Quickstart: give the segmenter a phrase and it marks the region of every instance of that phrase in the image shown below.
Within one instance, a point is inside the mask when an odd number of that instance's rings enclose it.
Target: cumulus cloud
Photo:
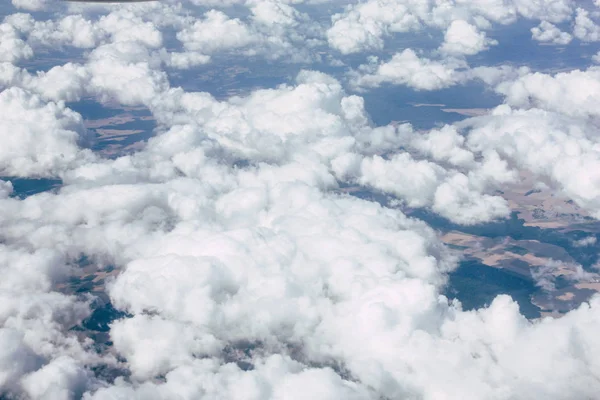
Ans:
[[[18,31],[10,24],[5,22],[0,25],[0,61],[13,63],[14,62],[29,58],[33,56],[33,51],[30,46],[25,43],[20,36]]]
[[[345,54],[353,53],[365,50],[381,49],[383,45],[382,37],[388,29],[394,32],[405,32],[419,28],[421,24],[418,17],[411,13],[411,7],[415,6],[414,2],[405,3],[396,1],[370,2],[349,6],[344,14],[337,14],[332,17],[332,27],[326,32],[330,46]]]
[[[17,8],[19,8],[31,11],[39,11],[45,9],[49,2],[48,0],[11,0],[12,4]]]
[[[78,144],[86,141],[87,134],[81,116],[59,103],[45,103],[36,96],[17,88],[9,88],[0,93],[0,106],[3,112],[0,118],[0,139],[2,143],[2,149],[0,153],[0,174],[11,176],[41,176],[56,175],[65,170],[70,165],[91,157],[89,153],[81,149]]]
[[[452,24],[456,25],[447,35],[447,41],[458,41],[458,32],[467,34],[462,40],[466,47],[457,47],[463,50],[473,51],[477,48],[485,49],[485,34],[476,30],[473,25],[481,29],[489,29],[492,23],[507,24],[514,23],[519,17],[556,22],[567,21],[573,15],[573,3],[569,0],[543,0],[539,1],[519,0],[500,0],[445,2],[428,2],[405,0],[370,1],[348,5],[343,12],[332,16],[332,25],[327,32],[328,41],[330,46],[344,54],[355,53],[368,50],[379,50],[383,48],[385,38],[391,34],[428,29],[447,30]],[[487,45],[494,44],[489,39]],[[458,26],[456,21],[463,21]]]
[[[107,99],[116,98],[120,103],[130,105],[147,104],[160,93],[169,87],[165,72],[156,69],[151,55],[144,46],[135,42],[122,42],[109,44],[98,47],[90,54],[89,61],[87,68],[91,75],[90,82],[92,92],[96,92],[101,99]]]
[[[98,25],[80,15],[69,15],[57,21],[52,20],[42,21],[37,21],[26,14],[16,14],[7,19],[21,31],[25,35],[27,35],[27,40],[34,48],[47,47],[55,47],[72,46],[78,48],[91,48],[95,46],[106,38],[107,33],[101,29]]]
[[[0,184],[0,198],[4,199],[8,197],[13,191],[13,186],[11,182],[9,181],[1,181]]]
[[[51,291],[52,286],[64,279],[69,274],[65,256],[58,251],[40,247],[33,251],[20,249],[16,246],[2,245],[0,249],[0,263],[4,278],[0,290],[2,305],[0,312],[0,320],[2,324],[0,331],[0,342],[3,350],[0,354],[0,389],[3,395],[10,397],[26,394],[33,398],[70,398],[77,393],[94,386],[95,379],[84,365],[91,367],[102,362],[102,357],[89,350],[92,343],[78,340],[76,336],[67,330],[89,315],[89,301]],[[5,199],[4,202],[14,202],[17,200]]]
[[[388,62],[380,62],[374,57],[369,64],[363,65],[351,75],[352,84],[358,87],[377,87],[386,83],[409,86],[417,90],[435,90],[454,85],[459,79],[456,69],[464,65],[462,62],[450,60],[445,62],[432,60],[424,57],[420,57],[411,49],[407,49],[399,53],[395,54]]]
[[[595,172],[600,159],[596,138],[586,136],[586,131],[569,119],[559,115],[536,109],[528,110],[514,110],[507,106],[502,106],[497,108],[491,116],[470,119],[466,124],[472,128],[468,139],[470,148],[480,151],[492,148],[512,164],[532,172],[541,177],[549,179],[579,205],[597,217],[599,215],[600,206],[595,188],[600,176]]]
[[[177,52],[167,53],[165,57],[166,59],[166,64],[173,68],[180,69],[189,69],[192,67],[209,63],[210,61],[210,56],[196,52],[189,51],[187,52]]]
[[[552,22],[559,22],[567,20],[573,12],[574,2],[570,0],[544,0],[538,1],[514,0],[514,4],[518,12],[524,17],[530,19],[535,19],[546,20]]]
[[[80,365],[74,360],[64,356],[57,358],[42,368],[30,374],[23,379],[23,386],[26,392],[31,398],[42,399],[62,399],[66,400],[82,396],[86,389],[90,380],[92,381],[91,372]]]
[[[485,50],[491,45],[497,44],[497,41],[488,39],[484,32],[479,32],[476,27],[463,20],[455,20],[450,25],[445,33],[444,42],[440,48],[441,51],[452,55],[473,55]]]
[[[290,6],[269,1],[255,3],[251,8],[252,18],[247,21],[243,21],[239,18],[230,18],[222,11],[212,10],[205,13],[203,19],[197,20],[183,28],[177,35],[186,50],[208,55],[218,52],[240,52],[245,55],[253,56],[257,54],[271,59],[276,59],[285,57],[292,61],[306,62],[316,58],[310,48],[320,44],[319,31],[310,19]]]
[[[458,224],[475,224],[508,216],[510,204],[495,191],[518,180],[518,171],[526,171],[600,218],[600,155],[596,132],[598,68],[551,74],[504,66],[468,70],[462,56],[473,55],[495,44],[485,33],[494,23],[509,24],[521,17],[544,21],[532,32],[539,40],[560,41],[552,25],[569,19],[574,4],[566,0],[425,2],[395,0],[352,4],[333,18],[328,31],[289,2],[255,1],[226,10],[204,10],[197,18],[189,4],[110,6],[68,15],[57,14],[44,21],[18,13],[0,24],[0,86],[0,176],[0,346],[0,396],[58,399],[170,398],[301,399],[462,398],[466,399],[591,398],[598,393],[600,306],[597,297],[561,318],[527,321],[509,296],[498,296],[489,306],[468,312],[442,295],[448,274],[457,266],[457,255],[444,246],[435,230],[401,210],[423,207]],[[363,98],[346,91],[344,82],[324,73],[306,69],[284,84],[222,99],[205,92],[192,92],[171,85],[169,68],[185,69],[208,63],[215,56],[260,56],[269,60],[310,61],[326,36],[330,46],[345,54],[383,48],[388,34],[432,28],[446,33],[440,48],[428,55],[412,49],[395,50],[388,62],[375,57],[346,76],[351,87],[366,89],[392,83],[433,92],[477,77],[503,97],[505,103],[487,114],[420,132],[408,124],[374,125]],[[81,116],[64,105],[89,96],[127,106],[145,105],[157,123],[156,135],[135,153],[107,160],[83,148],[88,135]],[[76,294],[69,279],[80,273],[82,254],[103,276],[101,296],[127,315],[110,324],[110,348],[101,346],[79,327],[92,311],[94,293]],[[36,53],[62,46],[86,49],[80,62],[62,62],[43,71],[16,65]],[[60,176],[61,188],[19,199],[9,177]],[[392,200],[382,204],[349,194],[356,190],[374,190]],[[44,2],[12,0],[15,5],[42,9]],[[577,10],[578,26],[587,26],[588,14]],[[115,368],[115,374],[102,374],[102,368]],[[586,27],[580,38],[594,37]],[[193,1],[195,5],[212,6],[211,2]]]
[[[590,246],[596,244],[597,240],[598,239],[594,236],[589,236],[584,238],[583,238],[574,242],[574,245],[577,247],[583,247]]]
[[[585,42],[595,42],[600,40],[600,28],[589,16],[589,11],[582,8],[578,8],[576,12],[575,23],[573,30],[573,35],[577,38]]]
[[[150,22],[146,21],[131,11],[120,10],[102,16],[98,19],[88,19],[79,14],[67,15],[59,19],[54,19],[38,21],[28,14],[19,13],[8,16],[2,25],[4,33],[6,49],[20,45],[22,54],[21,58],[29,52],[28,58],[33,55],[33,49],[40,49],[49,48],[60,49],[68,46],[83,49],[90,49],[102,44],[120,42],[137,42],[149,48],[158,48],[162,43],[162,33]],[[15,56],[13,61],[20,60]]]
[[[312,61],[319,58],[314,48],[323,44],[321,27],[306,14],[300,12],[290,5],[268,1],[262,1],[247,4],[250,15],[245,18],[231,18],[223,11],[213,9],[205,12],[203,18],[192,17],[183,9],[168,3],[143,3],[115,6],[97,5],[107,13],[98,15],[90,12],[90,5],[70,5],[79,12],[58,18],[38,21],[28,14],[19,13],[8,16],[1,26],[0,33],[4,38],[0,50],[0,61],[17,61],[32,57],[34,52],[50,48],[57,49],[72,47],[83,49],[94,49],[101,45],[134,43],[155,53],[168,66],[179,69],[185,69],[210,62],[210,55],[216,53],[231,53],[252,56],[258,55],[271,59],[280,59],[285,57],[287,61],[300,62]],[[162,29],[173,30],[182,48],[175,50],[164,48]]]
[[[561,31],[560,29],[553,24],[547,21],[542,21],[537,27],[531,28],[532,38],[537,41],[544,42],[548,42],[554,44],[561,45],[565,45],[571,43],[572,37],[569,33]]]
[[[25,69],[20,68],[8,63],[4,63],[0,65],[0,87],[20,87],[30,93],[34,93],[42,99],[47,101],[50,100],[55,102],[62,101],[68,102],[80,100],[86,93],[86,87],[90,78],[90,72],[84,67],[80,65],[69,63],[54,67],[47,71],[38,73],[34,75],[30,73]]]
[[[178,33],[178,39],[183,42],[186,49],[211,53],[218,49],[228,49],[244,47],[257,40],[241,20],[228,18],[223,12],[213,10],[206,13],[204,20],[197,21],[189,28]]]
[[[530,108],[540,108],[549,111],[553,111],[573,117],[597,116],[597,110],[595,104],[599,102],[596,90],[600,84],[600,68],[594,66],[584,70],[573,70],[566,72],[561,72],[554,75],[524,70],[519,73],[517,77],[506,79],[501,77],[495,85],[495,90],[505,96],[507,104],[515,107]],[[570,101],[563,101],[566,97]]]

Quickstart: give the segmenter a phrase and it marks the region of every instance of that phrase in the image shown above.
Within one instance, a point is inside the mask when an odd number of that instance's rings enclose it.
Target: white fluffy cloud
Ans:
[[[16,67],[9,63],[2,63],[0,66],[0,86],[5,88],[8,87],[20,87],[30,93],[36,93],[42,100],[63,101],[78,101],[86,92],[86,87],[90,79],[90,71],[80,65],[68,63],[54,67],[45,72],[40,72],[34,75],[23,69]]]
[[[575,19],[575,25],[573,31],[573,35],[577,38],[585,42],[595,42],[600,40],[600,28],[589,16],[589,12],[582,8],[578,8]]]
[[[31,398],[40,399],[56,399],[67,400],[82,396],[92,378],[91,372],[80,365],[73,359],[63,356],[55,359],[50,363],[38,370],[30,374],[23,379],[23,386],[25,391]]]
[[[107,33],[91,21],[80,15],[69,15],[57,21],[52,20],[44,21],[35,21],[29,14],[15,14],[7,19],[25,35],[27,35],[27,41],[34,47],[72,46],[78,48],[92,48],[106,38]]]
[[[152,23],[145,21],[139,16],[130,11],[120,10],[103,16],[96,20],[86,18],[82,15],[77,14],[67,15],[59,19],[38,21],[28,14],[18,13],[7,17],[2,25],[6,37],[3,41],[7,47],[18,44],[23,48],[22,52],[27,50],[31,53],[29,57],[33,55],[32,49],[53,48],[61,48],[68,46],[84,49],[89,49],[108,42],[136,42],[150,48],[159,47],[162,43],[162,34]],[[18,36],[22,42],[14,42],[9,35]]]
[[[558,112],[573,117],[598,116],[597,106],[600,100],[597,91],[600,87],[600,67],[591,67],[585,70],[574,70],[567,72],[561,72],[553,75],[536,72],[526,72],[513,79],[500,80],[495,89],[506,97],[506,103],[512,106],[525,108],[536,107],[546,110]],[[564,101],[565,97],[569,101]]]
[[[368,64],[363,65],[351,75],[352,84],[358,87],[377,87],[383,84],[390,83],[398,85],[405,85],[413,88],[417,90],[435,90],[454,85],[460,78],[455,69],[465,64],[455,60],[437,61],[418,56],[413,49],[407,49],[399,53],[395,54],[389,61],[378,63],[378,59],[374,59]]]
[[[91,75],[90,83],[92,91],[98,93],[98,97],[107,99],[116,98],[120,103],[130,105],[147,104],[160,93],[168,88],[168,81],[165,73],[154,68],[152,57],[145,47],[135,42],[124,42],[105,45],[96,48],[90,55],[89,63],[87,68]]]
[[[452,55],[473,55],[485,50],[491,45],[497,44],[497,41],[486,38],[486,34],[483,32],[479,32],[476,27],[463,20],[455,20],[450,25],[445,33],[444,42],[440,48],[441,51]]]
[[[315,58],[312,48],[321,43],[320,34],[317,26],[305,15],[300,13],[290,6],[269,1],[264,1],[251,5],[252,16],[247,22],[237,18],[230,18],[222,11],[212,10],[205,13],[203,19],[197,20],[185,27],[177,34],[177,38],[181,41],[185,49],[207,55],[213,54],[217,52],[238,52],[248,56],[260,55],[269,59],[287,58],[292,61],[305,62]]]
[[[553,24],[547,21],[542,21],[537,27],[531,28],[532,38],[537,41],[543,42],[547,42],[559,45],[565,45],[571,43],[572,37],[569,33],[561,31],[560,29]]]
[[[34,52],[52,48],[63,48],[95,49],[101,45],[129,45],[134,44],[145,48],[168,66],[179,69],[186,69],[210,62],[210,54],[228,52],[251,56],[259,55],[271,59],[285,59],[295,62],[304,62],[319,58],[314,48],[323,44],[321,28],[305,14],[288,5],[267,1],[248,3],[250,16],[244,19],[231,18],[222,11],[212,10],[206,11],[202,20],[186,14],[185,9],[164,3],[142,3],[116,7],[98,6],[109,13],[99,16],[89,11],[94,9],[84,4],[71,6],[82,14],[71,14],[59,18],[38,21],[28,14],[19,13],[8,16],[0,26],[0,61],[15,62],[33,57]],[[178,51],[168,51],[164,47],[162,29],[173,29],[183,48]]]
[[[2,23],[0,26],[0,61],[7,62],[12,62],[19,61],[23,59],[31,58],[33,55],[33,51],[30,46],[25,43],[20,36],[18,31],[10,24],[6,23]]]
[[[516,0],[458,1],[454,2],[444,1],[426,2],[414,0],[371,0],[366,2],[348,5],[343,12],[332,16],[332,25],[327,32],[328,41],[331,47],[345,54],[354,53],[367,50],[383,49],[385,37],[395,33],[421,30],[425,28],[446,30],[458,20],[463,20],[463,26],[455,26],[450,32],[450,40],[458,41],[456,34],[460,31],[465,32],[464,23],[474,23],[478,28],[489,29],[492,23],[508,24],[514,22],[519,17],[557,22],[568,20],[573,12],[572,0],[542,0],[538,1]],[[461,40],[466,47],[459,47],[463,49],[485,48],[485,33],[477,33],[472,26],[468,31],[468,39]]]
[[[4,199],[8,197],[13,191],[13,185],[9,182],[5,181],[1,181],[0,184],[0,198]]]
[[[0,107],[3,111],[0,117],[0,140],[2,144],[0,152],[0,174],[11,176],[39,176],[56,175],[75,163],[91,157],[89,153],[80,149],[78,144],[85,140],[87,136],[81,116],[68,109],[63,104],[45,103],[36,96],[17,88],[9,88],[0,93]]]
[[[186,3],[59,8],[55,15],[14,14],[0,24],[0,177],[0,363],[0,394],[38,399],[220,398],[229,399],[379,399],[383,398],[466,399],[593,398],[598,392],[600,305],[597,297],[559,319],[526,321],[511,298],[500,295],[487,307],[467,312],[440,294],[458,257],[443,245],[436,230],[405,215],[398,206],[423,207],[458,224],[475,224],[509,215],[509,203],[495,192],[526,171],[600,219],[600,149],[595,127],[599,75],[597,67],[551,75],[506,66],[469,69],[462,56],[475,55],[496,43],[485,34],[495,23],[511,24],[521,17],[543,21],[531,31],[537,41],[567,42],[555,25],[572,17],[574,3],[564,0],[501,0],[437,2],[386,0],[351,4],[328,25],[311,11],[304,13],[291,2],[254,1],[219,10],[197,9]],[[348,92],[338,78],[307,69],[285,84],[223,99],[171,86],[169,68],[188,69],[220,56],[301,62],[315,60],[325,41],[344,54],[383,49],[387,35],[419,29],[445,31],[444,42],[429,55],[412,49],[390,49],[391,59],[382,62],[376,57],[346,76],[351,88],[367,89],[391,83],[433,92],[477,77],[503,97],[505,103],[488,114],[420,132],[407,124],[373,125],[363,98]],[[157,122],[156,136],[135,153],[106,160],[82,148],[87,136],[82,117],[64,105],[90,96],[125,106],[145,105]],[[113,305],[131,315],[110,324],[111,348],[105,351],[73,327],[89,316],[93,294],[66,295],[69,278],[80,271],[77,261],[84,254],[100,269],[111,264],[118,272],[103,283]],[[8,176],[60,176],[64,182],[60,190],[19,199]],[[21,62],[62,46],[85,50],[79,62],[60,62],[44,70]],[[577,10],[574,35],[582,40],[594,40],[590,14]],[[342,192],[372,190],[393,199],[387,206]],[[46,2],[13,0],[15,6],[43,9]],[[93,367],[114,368],[114,381]],[[191,1],[198,6],[215,6],[211,2]]]
[[[217,50],[221,49],[225,50],[244,47],[256,42],[257,38],[253,35],[245,24],[240,19],[230,19],[227,15],[219,11],[213,10],[206,13],[204,19],[196,21],[192,26],[178,33],[178,38],[187,49],[209,54]]]
[[[345,54],[353,53],[368,49],[380,49],[384,46],[382,37],[388,29],[394,32],[405,32],[419,28],[421,24],[418,17],[411,12],[411,7],[419,7],[417,2],[399,2],[394,0],[379,2],[374,1],[348,6],[346,13],[334,15],[332,19],[332,27],[326,32],[330,46]],[[427,8],[423,3],[422,8]]]
[[[49,2],[49,0],[11,0],[11,2],[15,7],[31,11],[37,11],[45,9]]]
[[[513,110],[505,105],[495,110],[492,116],[472,119],[469,123],[473,125],[473,130],[469,135],[469,147],[479,150],[492,149],[498,152],[511,163],[552,181],[578,204],[592,212],[596,217],[600,216],[600,193],[595,189],[600,181],[600,176],[597,172],[600,164],[600,147],[594,133],[575,125],[567,118],[545,111],[535,109],[526,111]]]

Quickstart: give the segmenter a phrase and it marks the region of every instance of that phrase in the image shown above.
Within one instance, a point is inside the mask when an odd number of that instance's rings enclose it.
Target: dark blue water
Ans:
[[[573,242],[592,235],[600,240],[600,234],[591,234],[582,230],[572,230],[548,229],[524,225],[525,221],[519,218],[517,213],[512,213],[509,218],[493,222],[470,226],[464,226],[455,224],[440,216],[424,209],[418,210],[411,210],[410,215],[426,222],[433,227],[442,231],[455,230],[474,235],[493,238],[502,237],[509,237],[515,240],[533,240],[558,246],[562,248],[577,262],[588,269],[599,260],[600,248],[600,243],[584,247],[576,247]]]
[[[53,190],[58,190],[62,184],[61,179],[39,178],[28,178],[6,177],[0,177],[0,180],[9,181],[13,184],[13,191],[12,196],[22,199],[40,193]]]
[[[78,325],[72,328],[71,331],[85,332],[85,335],[93,341],[93,345],[96,352],[103,354],[109,351],[113,345],[109,333],[111,324],[116,321],[123,318],[131,318],[132,315],[116,309],[105,294],[99,294],[95,299],[91,306],[93,310],[92,314]],[[112,383],[118,377],[127,377],[131,374],[127,369],[113,364],[106,364],[100,363],[90,367],[95,376]]]
[[[445,295],[451,299],[456,298],[461,302],[464,310],[470,310],[488,306],[497,295],[504,294],[510,295],[519,305],[520,311],[526,318],[539,318],[541,310],[531,302],[532,296],[541,290],[535,285],[532,279],[528,279],[504,269],[493,268],[476,261],[469,260],[462,262],[457,270],[450,274]]]
[[[131,317],[131,315],[119,310],[115,309],[110,301],[105,302],[100,302],[89,317],[82,322],[83,327],[88,330],[100,332],[108,332],[110,329],[110,324],[115,321],[127,317]]]
[[[465,119],[464,115],[444,112],[441,108],[492,108],[502,103],[502,97],[487,89],[480,82],[472,82],[466,85],[452,87],[436,91],[417,91],[405,86],[398,86],[386,85],[361,94],[365,99],[365,108],[376,125],[386,125],[393,121],[408,121],[417,129],[431,129],[440,125],[453,123]],[[446,107],[437,107],[429,106],[415,107],[411,104],[444,104]]]

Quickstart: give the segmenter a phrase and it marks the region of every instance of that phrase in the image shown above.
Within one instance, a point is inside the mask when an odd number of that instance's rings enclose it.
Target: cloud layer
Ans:
[[[480,56],[503,44],[495,30],[526,21],[531,40],[566,46],[595,42],[597,10],[578,8],[572,1],[369,1],[353,4],[254,1],[223,4],[200,1],[105,6],[17,0],[0,25],[0,264],[0,396],[37,399],[306,399],[469,399],[592,398],[598,394],[600,304],[597,296],[559,319],[526,320],[512,298],[502,294],[486,307],[469,311],[443,295],[449,273],[456,268],[460,255],[444,245],[435,229],[405,211],[421,208],[457,224],[474,225],[508,217],[512,204],[499,193],[525,172],[598,219],[600,215],[600,145],[597,133],[600,69],[590,64],[560,72],[486,62]],[[405,86],[410,94],[434,93],[462,85],[475,85],[501,99],[491,110],[477,110],[468,118],[421,131],[406,121],[377,125],[368,113],[368,92]],[[133,152],[108,158],[92,150],[95,137],[73,103],[86,100],[122,108],[148,110],[156,126],[152,137]],[[277,65],[287,70],[284,84],[263,84],[225,96],[173,84],[176,79],[196,84],[196,79],[229,68],[243,70],[253,61],[265,69]],[[86,332],[85,324],[100,304],[109,303],[122,312],[103,334]],[[25,197],[14,191],[17,178],[60,178],[61,188]],[[397,44],[416,32],[433,43]],[[359,194],[364,191],[391,200],[378,202]]]

